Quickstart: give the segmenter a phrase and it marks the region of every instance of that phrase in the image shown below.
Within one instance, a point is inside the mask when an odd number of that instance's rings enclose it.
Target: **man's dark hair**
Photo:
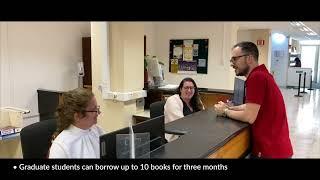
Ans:
[[[250,55],[252,55],[257,62],[259,57],[259,52],[257,47],[254,43],[246,41],[242,41],[244,42],[240,42],[235,45],[234,45],[232,49],[237,48],[235,47],[240,47],[243,53]]]

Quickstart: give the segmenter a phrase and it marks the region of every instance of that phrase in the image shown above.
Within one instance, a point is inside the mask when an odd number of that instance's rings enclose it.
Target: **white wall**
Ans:
[[[144,32],[146,36],[146,54],[151,56],[155,55],[156,47],[155,36],[156,38],[155,33],[155,26],[153,22],[145,22],[144,25]]]
[[[1,22],[1,34],[0,38],[1,46],[1,70],[5,70],[0,72],[1,84],[1,106],[5,106],[9,105],[24,108],[31,110],[30,116],[38,114],[38,110],[37,89],[40,88],[64,91],[72,89],[77,87],[76,62],[82,59],[82,37],[86,36],[90,36],[90,22]]]
[[[156,50],[155,52],[159,59],[159,60],[165,63],[165,79],[167,83],[174,84],[179,84],[183,78],[189,76],[194,79],[199,87],[222,89],[233,89],[233,79],[234,73],[230,73],[232,69],[229,62],[232,44],[235,43],[237,29],[231,23],[219,22],[155,22]],[[209,38],[208,70],[208,74],[189,75],[183,74],[169,73],[169,40],[172,39],[201,39]]]
[[[265,65],[270,71],[270,63],[271,58],[269,57],[270,55],[269,38],[270,40],[270,30],[266,29],[263,29],[259,30],[239,30],[238,33],[238,42],[245,41],[250,41],[256,44],[257,40],[265,40],[264,45],[258,45],[259,55],[259,64],[265,64]]]

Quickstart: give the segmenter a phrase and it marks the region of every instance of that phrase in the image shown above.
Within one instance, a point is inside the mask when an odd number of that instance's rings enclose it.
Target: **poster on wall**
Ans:
[[[183,56],[182,49],[182,45],[176,45],[172,48],[174,48],[173,51],[174,49],[173,56],[176,58],[174,59],[182,60],[182,54]]]
[[[180,63],[179,61],[178,68],[178,73],[191,74],[197,74],[197,62],[195,61],[181,61]]]
[[[173,39],[175,40],[170,40],[169,65],[169,72],[173,73],[196,74],[198,73],[203,74],[207,74],[208,58],[208,46],[209,40],[207,39]]]
[[[184,40],[183,45],[183,61],[193,61],[193,40]]]

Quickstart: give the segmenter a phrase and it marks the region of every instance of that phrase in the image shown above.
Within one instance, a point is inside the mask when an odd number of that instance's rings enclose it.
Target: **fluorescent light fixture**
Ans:
[[[318,35],[317,33],[313,31],[310,27],[306,26],[305,24],[300,21],[292,21],[290,22],[291,26],[293,26],[294,29],[299,30],[303,32],[305,32],[305,33],[307,36],[305,36],[308,40],[309,39],[311,38],[309,37],[308,36],[314,36]],[[320,39],[320,36],[319,37]]]
[[[305,24],[300,21],[299,21],[301,26],[307,26]]]
[[[303,27],[304,31],[309,31],[309,29],[305,27]]]
[[[295,21],[291,21],[290,24],[295,27],[301,24],[299,24],[299,23]]]
[[[311,32],[307,33],[308,35],[313,36],[318,35],[314,32]]]

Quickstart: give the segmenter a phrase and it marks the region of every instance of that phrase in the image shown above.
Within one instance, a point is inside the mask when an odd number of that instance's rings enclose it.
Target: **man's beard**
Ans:
[[[246,66],[243,70],[238,72],[237,74],[236,72],[236,76],[246,76],[248,74],[249,70],[249,66]]]

